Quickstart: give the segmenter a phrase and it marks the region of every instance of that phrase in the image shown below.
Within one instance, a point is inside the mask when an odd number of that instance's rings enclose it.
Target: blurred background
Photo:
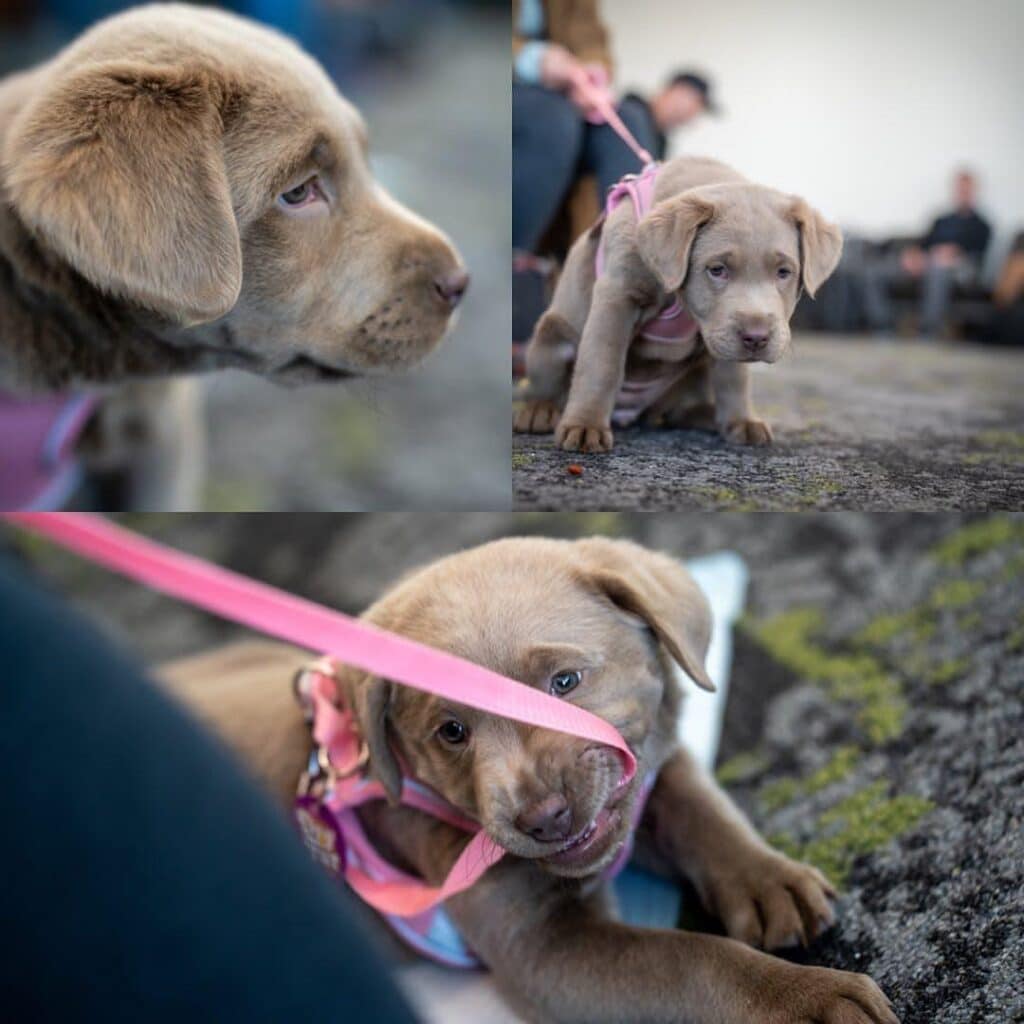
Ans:
[[[837,926],[805,951],[789,953],[799,960],[870,973],[892,997],[903,1024],[971,1024],[1022,1019],[1024,951],[1024,609],[1024,517],[860,513],[687,515],[600,512],[569,514],[182,515],[121,517],[120,521],[164,542],[353,614],[363,610],[403,573],[445,554],[508,535],[532,534],[568,538],[597,534],[629,538],[684,559],[730,549],[744,558],[750,574],[745,613],[734,634],[734,656],[717,775],[773,844],[824,869],[842,890]],[[0,559],[20,559],[121,645],[151,664],[240,638],[244,631],[146,589],[0,524]],[[515,1021],[514,1015],[466,1015],[465,988],[481,975],[436,970],[445,1013],[427,1020]],[[695,928],[716,929],[683,892]],[[68,685],[89,686],[89,678],[75,678]]]
[[[508,354],[495,340],[507,331],[510,313],[507,280],[508,197],[511,165],[508,78],[501,64],[507,51],[510,18],[507,3],[472,0],[239,0],[221,6],[271,25],[292,36],[323,63],[342,91],[362,109],[370,128],[372,164],[379,180],[405,204],[443,228],[454,240],[472,273],[472,283],[453,333],[422,367],[389,379],[286,390],[231,370],[204,377],[210,447],[205,506],[211,510],[344,509],[404,507],[505,508],[509,502],[507,409]],[[97,19],[134,5],[103,0],[0,0],[0,74],[44,60]]]

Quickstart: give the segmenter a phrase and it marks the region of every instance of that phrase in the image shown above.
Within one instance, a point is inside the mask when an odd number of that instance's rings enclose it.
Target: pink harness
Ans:
[[[318,745],[298,786],[294,813],[305,842],[315,858],[348,882],[362,898],[381,909],[374,897],[381,893],[420,887],[423,882],[394,866],[375,849],[358,820],[357,808],[366,802],[387,799],[382,785],[365,774],[367,754],[351,711],[345,707],[336,683],[336,663],[329,658],[322,658],[301,670],[295,681],[296,692]],[[442,905],[435,904],[417,913],[381,911],[383,917],[402,940],[424,955],[450,967],[473,968],[481,964],[466,946]],[[482,834],[478,823],[467,817],[424,783],[403,774],[400,802],[475,836]],[[602,877],[609,882],[621,872],[632,854],[633,835],[654,782],[653,772],[644,781],[635,809],[630,838]],[[619,787],[630,781],[624,775]]]
[[[74,445],[95,407],[98,399],[85,395],[55,394],[23,398],[0,391],[0,510],[48,510],[61,508],[80,481],[80,468],[74,454]]]
[[[370,673],[493,714],[605,744],[619,752],[623,767],[620,788],[632,781],[637,767],[635,756],[616,729],[592,713],[444,651],[434,649],[143,538],[92,514],[5,513],[6,518],[90,559],[160,591],[251,628],[308,649],[330,651],[335,658]],[[376,853],[359,825],[354,809],[367,801],[384,799],[383,786],[366,776],[367,752],[357,733],[351,710],[339,705],[332,660],[327,659],[298,686],[300,697],[308,702],[317,749],[309,771],[301,780],[296,809],[297,822],[316,858],[340,875],[362,899],[392,921],[411,945],[456,966],[473,966],[476,962],[468,950],[442,934],[447,919],[431,912],[449,897],[468,888],[506,853],[478,826],[414,780],[406,780],[401,801],[473,834],[443,883],[435,888],[396,869]]]
[[[612,420],[615,425],[628,426],[653,405],[682,376],[682,361],[697,350],[699,327],[677,295],[667,301],[660,311],[639,326],[637,338],[671,347],[674,351],[672,361],[666,361],[656,377],[644,379],[625,378],[616,397]],[[651,163],[638,175],[628,175],[608,191],[605,207],[605,218],[628,197],[638,223],[652,206],[659,165]],[[595,262],[597,276],[602,275],[604,267],[604,238],[598,244]]]

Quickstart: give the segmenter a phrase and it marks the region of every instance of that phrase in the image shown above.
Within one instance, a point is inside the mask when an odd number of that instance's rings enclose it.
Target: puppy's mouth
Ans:
[[[321,362],[303,354],[295,357],[288,362],[276,368],[273,372],[273,378],[276,382],[288,385],[298,385],[308,383],[335,382],[354,378],[359,375],[351,370],[332,366]]]
[[[598,861],[604,859],[618,836],[622,819],[619,809],[604,807],[590,824],[566,842],[557,852],[541,858],[542,862],[553,867],[570,869],[584,867],[589,869]]]

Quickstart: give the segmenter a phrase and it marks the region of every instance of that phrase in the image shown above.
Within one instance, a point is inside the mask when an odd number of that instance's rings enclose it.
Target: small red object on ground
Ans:
[[[567,472],[572,475],[577,476],[583,476],[583,467],[578,464],[571,464],[567,466]]]

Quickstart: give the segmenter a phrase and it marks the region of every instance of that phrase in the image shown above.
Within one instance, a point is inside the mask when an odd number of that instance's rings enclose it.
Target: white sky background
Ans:
[[[600,0],[612,35],[619,87],[653,90],[671,69],[692,65],[712,74],[726,117],[706,119],[674,136],[673,151],[717,156],[759,182],[802,194],[843,226],[874,234],[916,232],[947,200],[952,167],[967,162],[980,172],[980,207],[990,218],[1001,243],[1024,226],[1024,0],[982,0],[972,3],[932,0],[734,0],[697,3],[693,0]]]

